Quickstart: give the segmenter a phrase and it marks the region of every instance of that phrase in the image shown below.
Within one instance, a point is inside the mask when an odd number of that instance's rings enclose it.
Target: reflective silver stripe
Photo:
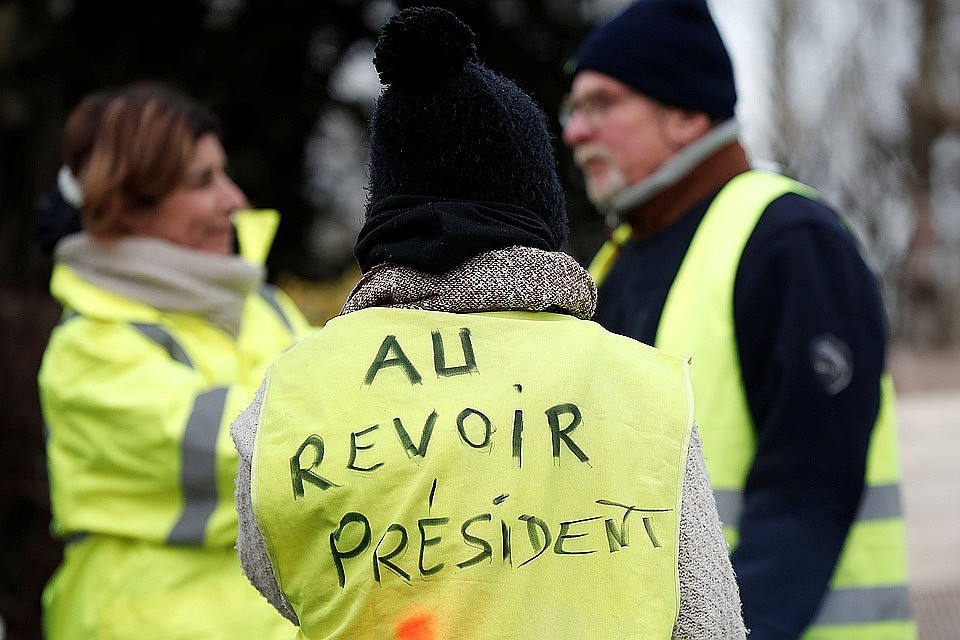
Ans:
[[[265,284],[260,289],[260,295],[275,311],[291,334],[293,333],[293,325],[277,300],[277,289],[274,285]]]
[[[865,521],[886,519],[902,517],[900,490],[899,484],[886,484],[867,488],[857,512],[856,521]]]
[[[216,470],[216,444],[226,401],[227,388],[220,387],[198,395],[186,427],[182,444],[182,461],[181,480],[185,503],[181,516],[168,537],[168,542],[175,544],[197,544],[202,543],[207,523],[217,505]]]
[[[193,366],[191,361],[184,350],[180,345],[166,330],[155,324],[130,323],[148,338],[165,350],[173,360],[192,368]]]
[[[740,518],[742,514],[743,502],[742,492],[738,490],[724,490],[714,489],[714,495],[717,505],[720,520],[725,525],[739,526]]]
[[[821,606],[814,624],[819,625],[847,625],[910,620],[912,615],[909,593],[906,586],[888,587],[840,589],[830,591]]]
[[[902,510],[899,484],[888,484],[866,488],[855,518],[855,522],[861,522],[902,517]],[[742,492],[735,490],[722,490],[714,489],[714,494],[721,522],[726,525],[739,526],[743,508],[743,499]]]
[[[85,531],[75,532],[68,534],[64,540],[64,544],[68,545],[73,544],[80,542],[88,537],[89,532]]]

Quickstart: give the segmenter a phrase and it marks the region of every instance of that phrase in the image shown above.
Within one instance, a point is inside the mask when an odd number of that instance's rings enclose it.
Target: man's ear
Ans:
[[[707,114],[697,111],[672,107],[667,109],[665,128],[669,140],[681,148],[701,137],[712,128],[713,122]]]

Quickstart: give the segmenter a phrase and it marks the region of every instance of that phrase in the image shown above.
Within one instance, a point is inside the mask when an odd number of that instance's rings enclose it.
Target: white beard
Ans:
[[[606,164],[606,169],[603,175],[592,178],[584,174],[586,194],[591,203],[596,207],[601,210],[607,207],[613,197],[627,187],[628,183],[625,174],[616,164],[607,150],[598,146],[578,148],[575,152],[575,162],[582,168],[588,161],[599,160]]]

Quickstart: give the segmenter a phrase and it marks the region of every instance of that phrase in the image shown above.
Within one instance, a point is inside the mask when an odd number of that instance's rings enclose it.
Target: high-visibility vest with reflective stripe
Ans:
[[[270,361],[310,329],[302,314],[280,290],[268,285],[247,298],[240,335],[235,339],[217,327],[191,314],[167,313],[113,294],[83,280],[63,264],[54,266],[50,290],[65,308],[64,320],[53,330],[38,377],[48,436],[47,447],[54,531],[63,537],[94,533],[162,543],[233,547],[237,533],[233,495],[237,456],[229,435],[229,424],[251,400]]]
[[[456,314],[396,309],[366,309],[337,318],[280,357],[268,374],[252,464],[251,495],[255,514],[280,588],[300,619],[300,638],[669,638],[679,607],[677,560],[680,496],[693,413],[686,361],[606,331],[593,323],[555,314],[515,312]]]
[[[655,344],[659,347],[692,356],[694,389],[699,414],[710,419],[701,424],[705,456],[727,540],[736,545],[742,491],[756,448],[753,422],[739,371],[733,309],[734,282],[742,252],[763,211],[776,198],[791,191],[808,197],[815,195],[811,188],[779,175],[751,170],[733,179],[712,202],[694,236],[670,290],[659,323]],[[867,468],[865,494],[830,583],[830,589],[811,628],[803,635],[804,640],[902,640],[915,637],[907,588],[905,530],[899,496],[899,466],[893,386],[888,374],[881,379],[881,405],[871,438]],[[594,265],[594,272],[602,278],[601,268],[608,269],[615,257],[608,246],[607,259]]]

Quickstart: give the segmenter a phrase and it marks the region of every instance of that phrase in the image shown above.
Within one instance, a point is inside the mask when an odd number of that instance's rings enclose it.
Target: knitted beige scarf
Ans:
[[[570,256],[561,252],[550,252],[522,246],[483,253],[468,260],[448,272],[436,275],[389,263],[380,264],[366,273],[354,288],[348,298],[341,315],[369,307],[389,307],[460,313],[512,310],[553,311],[587,319],[593,316],[597,299],[597,289],[589,274]]]
[[[98,287],[165,312],[195,314],[220,327],[236,338],[239,334],[244,305],[248,295],[253,292],[265,281],[265,269],[234,255],[227,256],[194,250],[152,237],[129,236],[108,242],[98,242],[84,232],[61,239],[55,250],[55,259],[68,266],[80,277]]]

